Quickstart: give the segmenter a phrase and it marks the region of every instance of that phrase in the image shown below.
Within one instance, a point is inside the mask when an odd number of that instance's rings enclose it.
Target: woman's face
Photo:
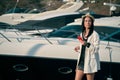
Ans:
[[[92,21],[90,17],[85,17],[84,21],[84,25],[86,29],[89,29],[91,27],[92,23]]]

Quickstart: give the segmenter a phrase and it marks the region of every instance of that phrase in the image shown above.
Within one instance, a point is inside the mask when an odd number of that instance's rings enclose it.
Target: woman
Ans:
[[[99,37],[98,33],[94,30],[94,17],[89,14],[86,14],[86,15],[82,17],[82,25],[83,29],[81,35],[80,33],[79,42],[80,40],[80,45],[75,47],[75,51],[78,52],[79,52],[79,57],[77,63],[76,71],[75,80],[82,80],[82,79],[85,73],[87,80],[94,80],[94,76],[97,71],[100,70],[100,63],[98,51],[99,49]],[[82,39],[80,39],[81,36]]]

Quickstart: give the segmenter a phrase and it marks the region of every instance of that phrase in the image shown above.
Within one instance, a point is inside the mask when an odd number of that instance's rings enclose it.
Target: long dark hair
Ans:
[[[91,19],[92,23],[90,29],[90,31],[87,37],[88,37],[93,33],[94,27],[94,23],[93,25],[94,21],[90,16],[89,18]],[[85,31],[85,27],[84,24],[85,18],[88,16],[84,16],[86,17],[83,17],[82,22],[82,35]]]

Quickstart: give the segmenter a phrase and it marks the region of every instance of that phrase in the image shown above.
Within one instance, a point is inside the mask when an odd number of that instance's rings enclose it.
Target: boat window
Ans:
[[[20,8],[14,8],[16,9],[13,8],[9,10],[5,13],[7,14],[12,13],[39,13],[40,11],[36,9],[32,9]]]
[[[47,34],[44,35],[47,37],[54,37],[69,38],[77,38],[77,34],[78,36],[81,32],[82,28],[80,25],[69,25],[62,27],[58,29]],[[109,41],[120,42],[120,36],[119,38],[120,34],[120,28],[116,27],[102,26],[96,26],[94,27],[96,31],[97,31],[100,36],[100,40],[104,40],[108,41],[109,39]]]
[[[59,29],[55,31],[51,32],[48,34],[47,33],[47,37],[56,37],[69,38],[77,38],[74,36],[76,36],[81,32],[81,28],[80,25],[72,25],[70,26],[66,26],[62,27]]]
[[[120,36],[119,38],[120,34],[120,28],[115,27],[101,26],[95,26],[95,30],[99,33],[101,41],[102,40],[107,40],[114,41],[117,42],[115,41],[120,41]]]
[[[11,9],[9,9],[6,13],[6,14],[11,13],[23,13],[27,10],[26,9],[22,8],[14,8],[16,9],[13,8]]]
[[[71,25],[69,26],[65,26],[61,28],[60,29],[60,30],[64,30],[75,31],[79,32],[81,30],[81,26],[79,25]]]

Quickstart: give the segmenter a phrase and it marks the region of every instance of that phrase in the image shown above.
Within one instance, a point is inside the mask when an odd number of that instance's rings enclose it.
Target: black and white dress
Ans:
[[[78,65],[78,69],[80,70],[84,70],[84,65],[85,53],[86,46],[84,45],[82,45],[81,54],[80,59]],[[83,36],[83,40],[87,42],[87,38],[86,40]]]

